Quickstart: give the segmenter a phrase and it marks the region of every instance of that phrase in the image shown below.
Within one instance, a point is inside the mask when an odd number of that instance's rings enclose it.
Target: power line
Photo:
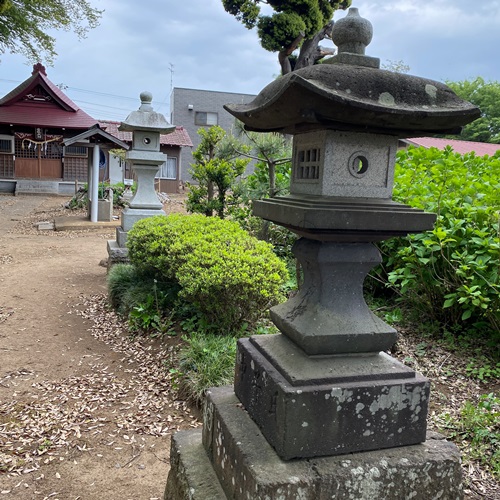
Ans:
[[[130,109],[126,109],[119,107],[111,106],[98,103],[89,102],[75,99],[72,100],[76,103],[80,103],[97,106],[101,107],[106,108],[114,109],[126,112],[130,112]]]
[[[108,93],[78,88],[67,86],[62,83],[57,85],[64,87],[64,90],[79,92],[113,98],[118,99],[123,99],[132,101],[137,102],[137,97],[129,97]],[[13,80],[0,78],[0,82],[5,82],[19,84],[23,82],[18,80]]]
[[[134,101],[136,102],[138,100],[136,96],[135,98],[129,97],[121,96],[113,94],[101,92],[82,89],[71,87],[68,86],[67,89],[73,91],[79,92],[96,95],[115,98],[118,99],[122,99]]]

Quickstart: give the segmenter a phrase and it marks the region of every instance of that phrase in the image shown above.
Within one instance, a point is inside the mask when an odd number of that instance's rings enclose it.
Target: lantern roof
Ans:
[[[304,68],[288,74],[266,86],[253,101],[247,104],[231,104],[223,107],[244,123],[249,130],[262,131],[280,131],[293,134],[318,129],[357,130],[398,135],[403,137],[458,133],[461,127],[480,116],[479,108],[460,98],[447,86],[432,80],[364,66],[355,66],[348,64],[324,64]]]
[[[119,131],[127,131],[131,132],[138,131],[146,131],[157,132],[162,134],[166,134],[175,131],[176,127],[167,122],[163,114],[154,111],[153,107],[151,106],[152,98],[152,94],[148,92],[142,92],[140,95],[141,105],[137,111],[133,111],[127,116],[126,120],[122,122],[118,128]]]

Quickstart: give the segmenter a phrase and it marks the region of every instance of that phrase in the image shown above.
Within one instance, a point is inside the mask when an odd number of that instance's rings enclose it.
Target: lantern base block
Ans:
[[[142,219],[159,215],[165,216],[166,214],[163,209],[143,208],[134,208],[128,207],[123,211],[122,216],[122,222],[121,226],[124,231],[128,232],[136,222]]]
[[[329,457],[283,461],[275,452],[246,412],[230,387],[221,387],[209,390],[206,406],[203,431],[199,429],[178,432],[172,437],[171,454],[171,467],[163,500],[209,500],[279,498],[283,500],[302,500],[349,499],[371,500],[378,497],[387,500],[399,500],[403,498],[439,498],[443,500],[458,500],[463,499],[460,459],[457,447],[435,433],[429,434],[425,442],[417,445]]]
[[[239,341],[234,388],[235,393],[252,419],[279,456],[284,460],[341,454],[412,445],[425,441],[430,382],[426,378],[384,353],[349,355],[309,356],[283,335],[259,335]]]

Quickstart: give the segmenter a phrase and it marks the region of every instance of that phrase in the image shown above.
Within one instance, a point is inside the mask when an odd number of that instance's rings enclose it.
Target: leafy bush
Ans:
[[[131,261],[138,269],[155,274],[167,281],[174,281],[180,286],[179,297],[188,303],[193,304],[206,320],[223,334],[237,331],[244,322],[253,322],[270,306],[282,300],[280,288],[287,275],[286,267],[273,253],[271,245],[250,236],[235,223],[230,221],[198,215],[173,214],[168,217],[160,216],[144,219],[137,222],[129,233],[127,244]]]
[[[177,301],[178,287],[176,283],[165,281],[158,281],[152,273],[128,264],[115,264],[110,270],[107,280],[110,303],[116,309],[118,313],[128,318],[130,327],[133,332],[143,331],[155,335],[167,333],[171,326],[171,318],[175,311]]]
[[[418,208],[437,213],[437,221],[433,230],[383,242],[380,246],[384,258],[383,265],[377,276],[380,282],[388,281],[392,287],[432,320],[436,320],[446,325],[488,323],[493,331],[500,332],[500,241],[499,237],[500,183],[500,155],[479,157],[473,153],[462,156],[447,148],[444,152],[436,149],[411,148],[399,152],[395,178],[394,199]]]

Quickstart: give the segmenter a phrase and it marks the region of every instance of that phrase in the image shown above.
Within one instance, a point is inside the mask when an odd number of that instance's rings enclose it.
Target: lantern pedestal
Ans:
[[[280,331],[290,339],[308,355],[331,355],[349,353],[377,353],[391,348],[397,337],[396,331],[370,311],[363,297],[363,283],[369,271],[382,261],[378,250],[372,243],[362,242],[340,243],[327,241],[323,242],[301,238],[293,245],[293,252],[303,269],[304,281],[298,293],[286,302],[270,309],[271,318]]]
[[[440,498],[450,500],[461,499],[461,473],[460,458],[457,448],[437,434],[430,434],[425,442],[415,445],[343,455],[283,461],[271,446],[235,396],[230,386],[212,389],[207,397],[203,431],[199,429],[179,432],[172,437],[171,450],[171,468],[164,496],[164,500],[216,500],[237,499],[324,500],[334,498],[338,500],[378,498],[388,500]]]
[[[332,455],[410,445],[425,441],[427,409],[430,385],[428,380],[384,353],[353,356],[309,357],[283,335],[253,337],[239,341],[234,392],[269,443],[284,460]]]

